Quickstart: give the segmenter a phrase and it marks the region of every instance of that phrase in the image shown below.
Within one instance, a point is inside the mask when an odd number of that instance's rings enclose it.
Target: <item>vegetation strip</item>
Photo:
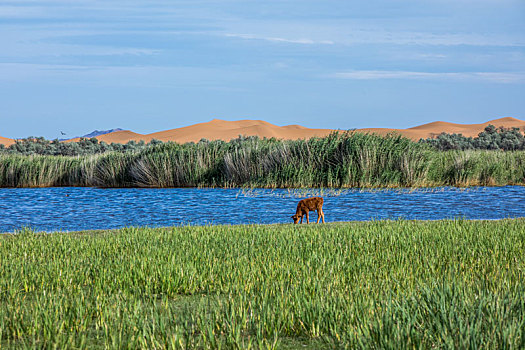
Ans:
[[[510,219],[498,221],[443,220],[439,221],[381,221],[316,225],[265,225],[152,228],[130,228],[92,233],[63,234],[38,234],[26,229],[15,235],[2,235],[0,242],[0,346],[10,348],[321,348],[521,348],[525,345],[525,219]]]
[[[466,137],[461,134],[454,134],[442,133],[435,138],[422,139],[420,142],[427,143],[439,150],[449,150],[453,149],[460,150],[474,149],[497,150],[503,150],[507,151],[516,150],[525,150],[525,138],[520,129],[515,127],[510,129],[502,127],[497,128],[492,125],[488,125],[483,132],[479,133],[477,137]]]
[[[293,141],[266,139],[262,140],[254,137],[240,138],[229,142],[217,141],[182,144],[170,143],[151,145],[137,151],[105,153],[72,157],[5,154],[0,154],[0,187],[43,187],[66,186],[132,187],[246,187],[279,188],[324,187],[333,188],[368,187],[416,187],[525,184],[525,151],[454,150],[441,152],[425,143],[416,143],[402,137],[393,135],[385,137],[355,133],[335,133],[327,137]]]

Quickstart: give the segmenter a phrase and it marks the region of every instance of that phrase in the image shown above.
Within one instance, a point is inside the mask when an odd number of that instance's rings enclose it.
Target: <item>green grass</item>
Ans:
[[[352,348],[496,348],[519,349],[525,346],[525,219],[509,219],[498,221],[443,220],[439,221],[379,221],[341,224],[216,226],[160,228],[131,228],[97,232],[38,234],[28,230],[0,237],[0,348],[277,348],[287,349]]]
[[[0,187],[94,186],[105,187],[233,187],[300,188],[323,187],[333,188],[366,187],[417,187],[525,184],[525,151],[437,151],[426,144],[416,143],[399,136],[382,137],[373,135],[343,133],[321,138],[294,141],[264,140],[252,138],[240,138],[227,143],[222,141],[204,142],[183,145],[169,143],[153,146],[134,153],[123,153],[113,152],[95,155],[74,157],[52,156],[29,156],[0,154]]]

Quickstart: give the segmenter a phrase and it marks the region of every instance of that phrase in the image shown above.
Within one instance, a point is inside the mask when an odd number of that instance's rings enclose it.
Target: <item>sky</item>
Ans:
[[[506,116],[525,120],[525,1],[521,0],[257,0],[111,0],[0,0],[0,136],[14,138],[41,136],[51,139],[61,137],[61,131],[71,137],[118,127],[141,133],[150,133],[208,121],[215,118],[228,120],[259,119],[278,125],[298,124],[313,128],[349,129],[367,127],[405,128],[439,120],[460,123],[479,123]]]

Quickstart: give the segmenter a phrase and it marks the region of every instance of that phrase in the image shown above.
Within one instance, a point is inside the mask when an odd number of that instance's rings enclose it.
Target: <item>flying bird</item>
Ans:
[[[60,131],[62,135],[66,135],[67,134],[62,131]]]

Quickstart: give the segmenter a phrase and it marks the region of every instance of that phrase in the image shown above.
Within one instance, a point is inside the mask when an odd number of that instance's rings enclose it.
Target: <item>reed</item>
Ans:
[[[76,157],[0,155],[0,187],[79,186],[124,187],[231,187],[294,188],[319,187],[337,188],[364,187],[409,187],[525,184],[525,151],[437,151],[426,144],[416,143],[397,135],[390,135],[386,137],[356,133],[335,133],[326,137],[293,141],[259,139],[252,137],[235,139],[229,142],[217,141],[182,144],[169,143],[153,145],[137,152],[110,152],[102,154]]]
[[[244,348],[498,348],[519,349],[525,347],[525,221],[521,219],[496,221],[447,220],[428,222],[402,220],[320,225],[274,225],[179,227],[154,229],[132,227],[113,231],[41,234],[27,229],[0,238],[0,346],[8,348]]]

